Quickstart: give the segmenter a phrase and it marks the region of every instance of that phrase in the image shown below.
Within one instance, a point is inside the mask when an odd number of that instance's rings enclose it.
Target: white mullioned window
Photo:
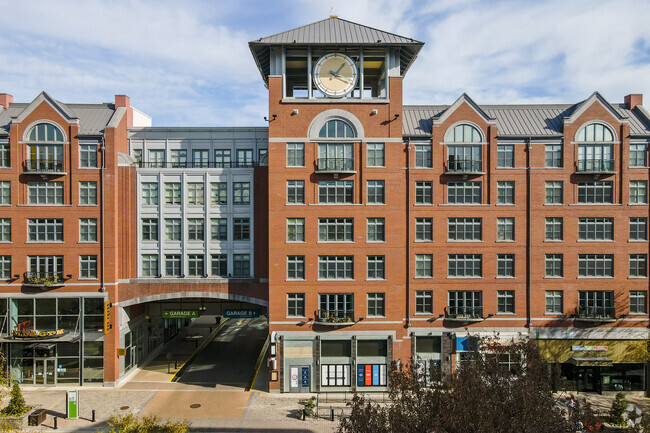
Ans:
[[[354,261],[354,256],[319,256],[318,260],[319,274],[319,279],[354,279],[353,269]]]
[[[415,181],[415,204],[432,204],[433,200],[432,196],[433,182],[429,181]]]
[[[433,227],[433,218],[415,218],[415,241],[425,242],[429,242],[433,241],[433,235],[432,231]]]
[[[201,277],[205,276],[205,263],[203,254],[188,254],[188,276],[193,277]]]
[[[250,182],[233,182],[233,204],[250,204]]]
[[[12,274],[11,273],[11,256],[7,255],[1,255],[0,258],[0,279],[7,279],[11,278]]]
[[[187,218],[188,230],[188,240],[193,241],[202,241],[205,239],[204,218]]]
[[[159,275],[158,260],[158,254],[144,254],[141,256],[142,264],[142,277],[156,277]]]
[[[640,144],[630,144],[630,167],[646,167],[647,161],[647,146],[644,142]]]
[[[200,182],[187,183],[188,187],[188,197],[187,195],[189,205],[204,205],[204,183]]]
[[[211,275],[221,277],[228,277],[228,258],[227,254],[213,254],[211,264]]]
[[[144,182],[141,184],[142,196],[142,205],[158,205],[159,194],[158,187],[158,182]]]
[[[165,203],[172,205],[180,205],[182,200],[182,195],[181,184],[178,182],[166,182],[165,185]]]
[[[629,217],[629,240],[634,241],[647,241],[647,217]]]
[[[142,218],[142,241],[156,241],[159,239],[158,220],[157,218]]]
[[[478,278],[482,277],[482,254],[448,254],[448,277]]]
[[[287,317],[305,317],[305,293],[287,293]]]
[[[80,255],[80,267],[79,271],[80,279],[97,279],[97,255]]]
[[[415,314],[433,314],[433,293],[429,289],[424,291],[415,291]]]
[[[180,277],[182,270],[181,271],[182,264],[181,255],[177,254],[173,254],[169,255],[165,255],[165,275],[167,276]]]
[[[482,218],[448,218],[448,241],[482,241]]]
[[[236,277],[250,277],[250,254],[233,254],[233,275]]]
[[[415,254],[415,278],[432,278],[433,276],[432,268],[433,254]]]
[[[332,204],[349,204],[353,203],[353,181],[342,181],[340,180],[336,181],[319,181],[318,185],[319,203]]]
[[[415,168],[432,168],[432,146],[429,144],[414,144],[415,162]]]
[[[647,278],[647,254],[629,254],[629,277],[634,278]]]
[[[34,182],[28,182],[28,203],[34,205],[58,205],[63,204],[63,182],[55,182],[38,181]]]
[[[578,277],[614,277],[614,254],[578,254]]]
[[[292,167],[304,167],[305,163],[304,156],[304,143],[287,143],[287,166]]]
[[[515,219],[508,217],[506,218],[497,218],[497,241],[515,241],[515,229],[514,231],[515,223]]]
[[[228,190],[227,186],[227,182],[212,182],[211,185],[211,204],[227,204],[227,198],[228,194],[227,193]]]
[[[385,256],[372,255],[367,257],[367,279],[385,279]]]
[[[545,181],[545,204],[563,204],[563,181]]]
[[[233,218],[233,240],[250,240],[250,218]]]
[[[80,150],[80,167],[89,168],[97,168],[97,144],[80,144],[79,148]]]
[[[305,182],[302,180],[287,180],[287,203],[294,204],[304,204],[304,188]]]
[[[578,204],[609,204],[613,203],[613,181],[580,181],[578,184]]]
[[[559,278],[563,277],[563,254],[545,254],[545,276],[548,278]]]
[[[287,256],[287,280],[305,280],[305,256],[293,256]]]
[[[549,290],[545,292],[545,312],[548,314],[563,314],[563,292],[560,290]]]
[[[497,181],[497,204],[515,204],[515,181]]]
[[[93,181],[80,181],[79,184],[79,195],[80,193],[79,201],[80,205],[97,205],[97,182]]]
[[[211,218],[211,239],[217,241],[226,241],[228,238],[228,218]]]
[[[583,218],[579,218],[578,223],[578,240],[587,241],[601,241],[612,240],[614,239],[613,234],[614,219],[609,217],[585,217]]]
[[[165,239],[172,241],[180,241],[181,237],[182,227],[180,218],[165,218]]]
[[[305,218],[287,218],[287,242],[305,242]]]
[[[385,242],[385,218],[367,218],[367,242]]]
[[[9,143],[5,142],[0,142],[0,167],[2,168],[6,168],[10,167],[10,148]]]
[[[0,242],[11,242],[11,219],[9,218],[0,218]]]
[[[515,254],[497,254],[497,277],[504,278],[515,278]]]
[[[385,180],[368,180],[367,183],[367,204],[385,204]]]
[[[28,242],[63,242],[63,219],[27,219],[28,233]]]
[[[318,223],[319,242],[354,242],[354,218],[319,218]]]
[[[515,314],[515,292],[511,290],[498,290],[497,293],[497,314]]]
[[[561,168],[563,165],[562,148],[562,144],[545,144],[545,168]]]
[[[383,143],[367,143],[367,167],[385,167],[385,148]]]
[[[546,217],[545,220],[545,241],[563,241],[563,217]]]
[[[629,310],[630,314],[647,314],[647,291],[630,291]]]
[[[514,168],[514,145],[497,145],[497,167],[502,168]]]
[[[631,204],[647,204],[647,181],[643,180],[634,180],[629,182],[630,196],[629,200]]]
[[[481,182],[466,182],[447,182],[447,204],[481,204]]]
[[[11,203],[11,182],[9,181],[0,181],[0,205],[10,205]]]

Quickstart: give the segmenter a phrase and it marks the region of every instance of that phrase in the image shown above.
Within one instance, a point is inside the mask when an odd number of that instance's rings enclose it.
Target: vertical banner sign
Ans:
[[[357,367],[357,386],[364,386],[365,382],[365,368],[363,364],[359,364]]]
[[[112,324],[111,311],[112,303],[108,302],[104,302],[104,310],[105,314],[104,321],[104,334],[108,334],[112,328]]]
[[[66,413],[68,419],[78,419],[78,390],[71,390],[67,392],[67,409]]]

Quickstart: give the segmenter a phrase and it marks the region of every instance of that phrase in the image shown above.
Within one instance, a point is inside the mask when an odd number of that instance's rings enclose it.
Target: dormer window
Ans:
[[[614,133],[609,126],[602,123],[591,123],[581,128],[576,135],[576,142],[578,145],[578,159],[576,165],[576,171],[580,173],[603,174],[611,174],[615,172],[615,162],[613,156]]]
[[[444,137],[444,141],[447,146],[447,161],[446,174],[476,175],[482,174],[482,158],[481,149],[482,135],[478,128],[470,124],[464,123],[449,128]]]

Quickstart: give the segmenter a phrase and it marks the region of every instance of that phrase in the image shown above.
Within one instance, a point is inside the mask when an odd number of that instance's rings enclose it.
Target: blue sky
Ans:
[[[14,95],[16,102],[30,102],[42,89],[63,102],[93,103],[113,100],[114,94],[129,94],[132,105],[150,115],[157,126],[261,126],[267,113],[267,93],[248,48],[248,41],[327,18],[331,10],[339,17],[421,40],[426,45],[404,80],[405,104],[450,104],[464,91],[480,104],[507,103],[574,103],[586,98],[597,89],[611,102],[620,102],[627,93],[643,93],[650,99],[650,0],[518,0],[445,0],[427,1],[405,0],[338,0],[322,1],[294,0],[184,1],[0,0],[0,84],[0,91]]]

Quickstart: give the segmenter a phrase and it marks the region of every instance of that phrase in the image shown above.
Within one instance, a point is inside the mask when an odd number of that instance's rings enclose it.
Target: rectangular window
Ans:
[[[158,241],[158,219],[142,219],[142,241]]]
[[[385,218],[367,218],[367,242],[385,242]]]
[[[415,254],[415,278],[433,278],[432,267],[432,261],[433,257],[432,254]]]
[[[578,259],[578,277],[613,277],[613,266],[614,258],[613,254],[579,254]]]
[[[268,149],[258,149],[258,162],[261,163],[264,158],[268,155]]]
[[[164,167],[165,159],[165,151],[156,149],[157,150],[151,149],[148,153],[148,167],[157,167],[159,168]]]
[[[11,219],[9,218],[0,218],[0,242],[11,242]]]
[[[367,204],[385,204],[385,195],[384,191],[385,189],[385,180],[368,180],[367,183]]]
[[[304,159],[304,143],[287,143],[287,166],[292,167],[304,167],[305,164]]]
[[[514,168],[514,145],[497,145],[497,167],[502,168]]]
[[[647,240],[647,217],[630,217],[629,222],[629,241],[643,241]]]
[[[224,277],[228,277],[227,264],[227,254],[213,254],[211,264],[211,272],[212,276]]]
[[[481,182],[447,182],[447,204],[481,204]]]
[[[448,218],[448,241],[482,241],[482,218]]]
[[[97,279],[97,255],[80,255],[80,279]]]
[[[433,314],[433,306],[432,291],[415,291],[415,313],[424,314]]]
[[[367,293],[367,316],[372,317],[385,317],[385,293]]]
[[[647,151],[646,144],[630,144],[630,167],[645,167],[647,162]]]
[[[93,144],[80,144],[80,167],[97,168],[97,145]]]
[[[473,145],[448,145],[447,148],[448,157],[447,164],[447,172],[469,172],[476,173],[482,171],[482,151],[481,146]]]
[[[217,241],[226,241],[228,238],[228,218],[212,218],[211,221],[211,239]]]
[[[2,255],[1,257],[0,255],[0,279],[7,279],[11,278],[12,275],[11,270],[11,256],[6,255]]]
[[[165,200],[166,204],[176,205],[180,205],[182,200],[181,184],[177,182],[171,182],[169,183],[165,183]]]
[[[205,239],[204,226],[204,218],[187,218],[188,224],[188,240],[193,241],[202,241]]]
[[[183,168],[187,167],[187,150],[183,149],[175,149],[170,151],[171,155],[171,168]]]
[[[250,204],[250,182],[233,182],[233,204]]]
[[[318,260],[319,274],[318,279],[354,279],[353,271],[354,260],[353,256],[319,256]]]
[[[10,205],[11,203],[11,182],[9,181],[0,181],[0,205]]]
[[[647,314],[647,291],[630,291],[629,310],[630,314]]]
[[[583,204],[609,204],[613,203],[613,182],[609,181],[580,181],[578,184],[578,203]]]
[[[630,181],[630,204],[647,204],[647,181],[643,180],[637,180],[635,181]]]
[[[165,221],[165,239],[173,241],[181,241],[181,219],[177,218],[166,218]]]
[[[165,275],[172,277],[181,277],[181,255],[174,254],[172,255],[165,255]]]
[[[80,193],[80,205],[97,205],[97,182],[93,181],[83,181],[79,183]]]
[[[350,377],[351,373],[351,366],[348,364],[321,364],[321,386],[325,387],[336,386],[350,386],[351,381]]]
[[[215,168],[226,168],[231,167],[231,149],[215,149]]]
[[[63,242],[63,219],[27,219],[28,233],[28,242]]]
[[[250,277],[250,254],[233,254],[233,275],[236,277]]]
[[[93,218],[81,218],[79,221],[79,242],[97,242],[97,220]]]
[[[196,183],[188,183],[188,205],[204,205],[204,183]]]
[[[209,166],[209,149],[192,149],[192,166],[195,168],[205,168]]]
[[[545,220],[545,241],[563,241],[563,217],[546,217]]]
[[[323,171],[350,171],[354,170],[353,145],[349,143],[327,143],[318,145],[318,170]]]
[[[415,168],[428,168],[432,167],[432,150],[431,145],[425,144],[414,145],[415,159]]]
[[[44,277],[49,276],[57,276],[62,279],[63,277],[63,256],[28,256],[29,271],[36,276]]]
[[[304,218],[287,218],[287,242],[305,242],[305,237],[304,228],[305,222]]]
[[[319,199],[319,203],[332,204],[344,203],[349,204],[353,203],[353,181],[342,181],[318,181]]]
[[[133,157],[134,161],[139,167],[143,167],[142,160],[142,149],[133,149]]]
[[[233,218],[233,240],[250,240],[250,218]]]
[[[497,277],[504,278],[515,278],[515,254],[497,254]]]
[[[212,182],[211,185],[211,204],[227,204],[227,182]]]
[[[238,167],[251,167],[253,164],[253,149],[237,149],[237,161]]]
[[[578,240],[587,241],[598,241],[613,240],[613,218],[605,217],[591,217],[589,218],[579,218],[578,225]]]
[[[559,290],[550,290],[545,292],[545,312],[548,314],[563,314],[563,292]]]
[[[318,223],[319,242],[353,242],[353,218],[319,218]]]
[[[305,293],[287,293],[287,317],[305,317]]]
[[[545,144],[545,167],[550,168],[559,168],[563,166],[562,149],[562,144]]]
[[[482,301],[482,291],[448,291],[448,316],[454,318],[479,318],[483,316]]]
[[[415,218],[415,241],[428,242],[433,241],[432,229],[433,223],[433,218]]]
[[[514,235],[515,218],[497,218],[497,241],[515,241]]]
[[[582,145],[582,144],[578,146],[577,172],[589,172],[614,171],[614,160],[612,156],[613,148],[612,144],[594,144]]]
[[[367,143],[367,167],[385,167],[385,152],[383,143]]]
[[[10,148],[8,143],[0,143],[0,167],[2,168],[6,168],[10,167]]]
[[[578,316],[582,318],[615,318],[614,293],[613,291],[579,291],[579,297]]]
[[[515,314],[515,292],[508,290],[498,290],[497,293],[497,314]]]
[[[448,277],[458,277],[473,278],[482,277],[482,254],[448,254]]]
[[[367,279],[385,279],[385,260],[384,256],[371,255],[373,256],[367,256]]]
[[[563,254],[545,254],[545,277],[563,277]]]
[[[142,277],[159,277],[158,262],[158,254],[142,254]]]
[[[305,280],[305,256],[287,256],[287,280]]]
[[[433,204],[432,193],[432,181],[415,181],[415,204]]]
[[[647,254],[629,254],[629,277],[634,278],[647,278]]]
[[[347,293],[336,293],[332,294],[319,294],[319,312],[318,317],[320,321],[330,321],[335,322],[339,321],[354,320],[354,309],[353,294]],[[323,348],[321,356],[335,356],[333,351],[328,351]],[[341,343],[343,344],[347,343],[347,349],[349,352],[349,341],[345,341]]]
[[[287,180],[287,203],[298,204],[304,204],[304,184],[305,184],[303,180]]]
[[[545,181],[545,204],[563,204],[563,181]]]
[[[497,204],[514,204],[514,197],[515,185],[514,181],[497,181]]]
[[[63,182],[53,182],[37,181],[35,182],[28,182],[28,200],[29,204],[49,205],[54,204],[63,204]]]
[[[141,184],[142,196],[141,194],[142,200],[142,205],[158,205],[158,200],[159,196],[158,191],[158,183],[154,182],[146,182]]]
[[[188,276],[193,277],[202,277],[205,275],[204,254],[188,254]]]

